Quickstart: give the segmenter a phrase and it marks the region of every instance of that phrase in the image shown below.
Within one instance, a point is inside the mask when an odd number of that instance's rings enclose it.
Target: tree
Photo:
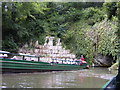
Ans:
[[[3,3],[2,4],[2,19],[3,17],[2,23],[3,21],[2,26],[3,31],[2,34],[3,38],[2,38],[3,40],[2,47],[3,45],[2,49],[5,50],[13,52],[17,52],[20,46],[21,47],[27,42],[28,44],[31,40],[37,39],[39,38],[41,33],[44,33],[43,27],[40,25],[43,25],[39,23],[41,23],[41,22],[37,20],[36,18],[43,15],[45,13],[42,11],[47,10],[46,5],[46,3],[39,3],[31,2],[33,3],[25,2],[5,2]],[[43,36],[42,34],[41,36]],[[45,22],[42,22],[43,23]]]

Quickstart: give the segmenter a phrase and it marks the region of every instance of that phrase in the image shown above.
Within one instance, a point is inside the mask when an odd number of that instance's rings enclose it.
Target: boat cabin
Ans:
[[[39,62],[44,62],[58,64],[70,64],[77,65],[81,65],[81,61],[76,59],[66,58],[57,58],[43,57],[32,55],[20,53],[18,54],[12,53],[5,51],[0,51],[0,54],[1,58],[11,59],[18,60],[34,61]]]

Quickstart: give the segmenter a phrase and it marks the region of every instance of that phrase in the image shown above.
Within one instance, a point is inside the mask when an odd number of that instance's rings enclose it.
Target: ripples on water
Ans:
[[[11,74],[3,74],[2,79],[2,88],[100,88],[109,80],[117,73],[111,73],[105,68],[92,68],[90,69],[86,69],[74,71],[58,71],[48,72],[32,73],[27,73]]]

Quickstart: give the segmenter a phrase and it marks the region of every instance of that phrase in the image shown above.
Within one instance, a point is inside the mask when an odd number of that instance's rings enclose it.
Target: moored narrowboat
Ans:
[[[50,59],[49,61],[45,62],[44,63],[43,56],[41,60],[41,57],[33,55],[21,54],[16,54],[4,51],[1,51],[0,53],[2,57],[0,57],[1,66],[0,67],[2,69],[2,73],[11,72],[13,73],[18,72],[33,72],[48,71],[55,71],[70,70],[77,70],[85,68],[87,65],[87,63],[85,63],[79,64],[82,62],[78,61],[62,60],[63,59],[56,61],[56,59]]]

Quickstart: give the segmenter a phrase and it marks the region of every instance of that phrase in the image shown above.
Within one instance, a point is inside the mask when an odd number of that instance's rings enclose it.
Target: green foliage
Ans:
[[[115,60],[116,58],[119,50],[119,46],[118,39],[116,33],[118,29],[117,24],[118,19],[117,18],[116,16],[112,16],[112,20],[114,21],[107,21],[106,18],[108,18],[105,13],[103,9],[101,8],[95,8],[91,7],[89,8],[88,8],[83,11],[82,12],[81,19],[72,25],[70,27],[68,31],[64,34],[63,38],[64,44],[65,44],[67,49],[69,49],[79,57],[77,58],[79,58],[81,54],[85,55],[89,63],[92,63],[93,58],[94,60],[94,55],[98,53],[100,53],[104,55],[112,55]]]
[[[111,20],[112,16],[115,16],[116,14],[117,9],[116,2],[106,2],[108,3],[104,3],[104,5],[103,5],[105,10],[109,20],[110,18]]]
[[[3,49],[7,51],[8,49],[9,51],[14,52],[18,51],[19,48],[15,42],[14,43],[13,37],[7,37],[6,41],[5,39],[4,42],[1,43],[3,43],[3,47],[1,48],[5,48]]]
[[[118,7],[117,11],[118,23],[118,31],[116,33],[118,36],[119,42],[120,44],[120,2],[117,2],[117,7]]]
[[[3,40],[2,49],[5,50],[10,51],[14,52],[13,51],[17,52],[18,51],[18,47],[22,47],[26,42],[28,43],[32,40],[36,39],[36,41],[39,37],[40,38],[40,34],[44,34],[44,29],[43,31],[42,23],[44,23],[44,21],[41,22],[41,19],[35,19],[38,17],[44,15],[43,10],[47,10],[45,8],[45,6],[46,8],[45,3],[38,3],[32,2],[34,3],[24,2],[15,2],[17,3],[10,2],[12,3],[8,2],[4,2],[3,4],[2,2],[2,15],[3,21],[2,25],[3,33],[2,31]],[[44,40],[38,39],[42,42]],[[42,35],[41,35],[42,38],[44,36]],[[9,38],[10,37],[13,39],[10,39]],[[9,41],[8,43],[8,39],[9,39]],[[8,45],[9,44],[9,47]]]
[[[98,39],[97,44],[97,51],[98,53],[102,53],[103,55],[107,55],[108,54],[113,56],[113,57],[117,56],[118,52],[118,47],[119,45],[117,35],[115,33],[117,30],[117,23],[110,21],[104,21],[100,23],[95,25],[94,28],[95,26],[98,38],[96,39]]]

